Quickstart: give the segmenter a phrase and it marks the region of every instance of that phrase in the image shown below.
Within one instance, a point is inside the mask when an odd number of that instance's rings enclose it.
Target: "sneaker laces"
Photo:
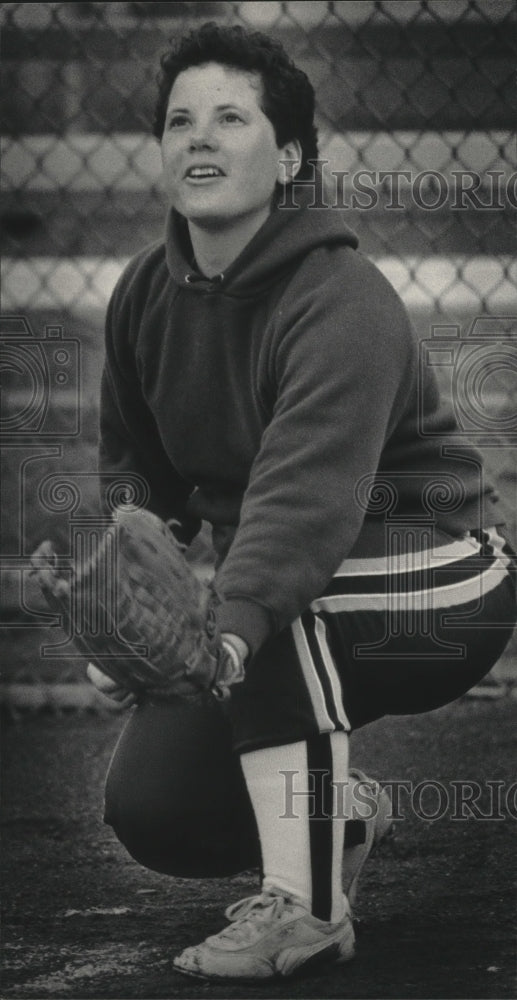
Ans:
[[[249,897],[230,905],[225,912],[225,916],[231,922],[216,936],[221,939],[230,939],[238,944],[250,938],[256,937],[262,926],[270,920],[280,917],[288,905],[292,904],[292,900],[288,897],[265,889],[261,894]]]

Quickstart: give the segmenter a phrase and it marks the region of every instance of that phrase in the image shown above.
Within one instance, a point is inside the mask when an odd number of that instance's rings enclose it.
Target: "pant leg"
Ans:
[[[406,566],[401,558],[345,562],[325,593],[290,627],[267,642],[249,664],[245,682],[236,689],[230,707],[234,745],[240,752],[309,739],[319,734],[353,729],[386,715],[411,714],[430,711],[461,696],[489,672],[510,640],[516,619],[515,585],[512,579],[510,557],[503,555],[502,539],[483,546],[468,538],[443,545],[430,552],[409,553]]]
[[[247,668],[245,681],[233,689],[228,711],[231,720],[234,746],[240,753],[297,742],[337,730],[348,731],[350,727],[343,706],[339,674],[333,662],[324,662],[314,646],[310,649],[299,618],[292,626],[283,630],[265,643],[251,660]]]
[[[163,702],[146,701],[134,709],[118,741],[107,776],[105,799],[105,820],[113,829],[130,854],[142,865],[165,874],[183,877],[219,877],[260,866],[260,853],[256,825],[238,757],[232,750],[230,727],[222,706],[210,695],[189,701],[179,699]]]
[[[106,790],[106,818],[133,857],[147,867],[168,874],[187,877],[223,876],[261,865],[256,825],[240,766],[238,753],[305,740],[326,733],[355,728],[384,715],[428,711],[459,696],[491,669],[510,638],[515,620],[515,593],[508,573],[503,580],[489,595],[434,613],[430,635],[427,611],[419,621],[414,612],[394,624],[386,610],[339,610],[340,601],[370,600],[370,595],[351,591],[345,578],[332,586],[328,608],[325,595],[294,624],[266,643],[250,663],[244,683],[235,687],[227,711],[209,695],[192,702],[144,703],[135,709],[117,745],[108,776]],[[448,646],[459,648],[460,656],[446,652]],[[371,647],[366,656],[357,653],[361,646]],[[443,644],[436,657],[436,639]],[[462,559],[460,574],[467,570]]]
[[[356,729],[384,716],[396,716],[428,712],[450,703],[465,694],[487,674],[501,656],[512,635],[515,606],[512,587],[509,581],[484,597],[481,608],[474,602],[456,607],[454,616],[441,611],[433,613],[430,627],[429,618],[418,615],[412,617],[412,635],[389,634],[389,621],[377,612],[363,612],[325,617],[327,647],[333,650],[340,665],[344,701],[352,728]]]
[[[331,601],[324,597],[313,604],[313,609],[324,621],[329,653],[339,662],[345,702],[352,726],[356,728],[384,715],[403,715],[430,711],[451,702],[467,692],[488,673],[503,653],[513,633],[517,615],[514,556],[504,539],[495,528],[481,533],[477,543],[472,537],[412,556],[413,564],[398,562],[396,576],[386,576],[381,587],[379,575],[371,588],[355,578],[355,594],[345,574],[333,586]],[[470,555],[467,547],[477,545]]]

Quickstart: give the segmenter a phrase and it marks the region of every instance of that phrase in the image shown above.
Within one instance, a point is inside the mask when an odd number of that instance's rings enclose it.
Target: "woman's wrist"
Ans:
[[[245,663],[249,655],[249,649],[245,641],[238,635],[226,632],[221,634],[221,641],[224,652],[212,690],[217,697],[227,699],[230,695],[230,689],[234,684],[242,682],[245,676]]]
[[[240,636],[230,632],[223,632],[221,635],[222,644],[229,648],[229,651],[235,653],[239,659],[240,663],[244,666],[249,656],[249,648],[244,639]]]

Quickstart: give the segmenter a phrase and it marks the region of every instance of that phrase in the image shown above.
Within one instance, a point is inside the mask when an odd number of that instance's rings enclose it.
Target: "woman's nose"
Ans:
[[[192,132],[189,145],[191,150],[193,151],[201,149],[215,149],[217,144],[213,129],[208,125],[204,126],[198,125]]]

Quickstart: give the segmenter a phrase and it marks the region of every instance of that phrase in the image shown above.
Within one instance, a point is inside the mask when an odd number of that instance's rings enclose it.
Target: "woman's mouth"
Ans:
[[[211,180],[216,178],[225,176],[224,172],[218,167],[214,165],[201,165],[189,167],[185,174],[185,179],[199,181]]]

